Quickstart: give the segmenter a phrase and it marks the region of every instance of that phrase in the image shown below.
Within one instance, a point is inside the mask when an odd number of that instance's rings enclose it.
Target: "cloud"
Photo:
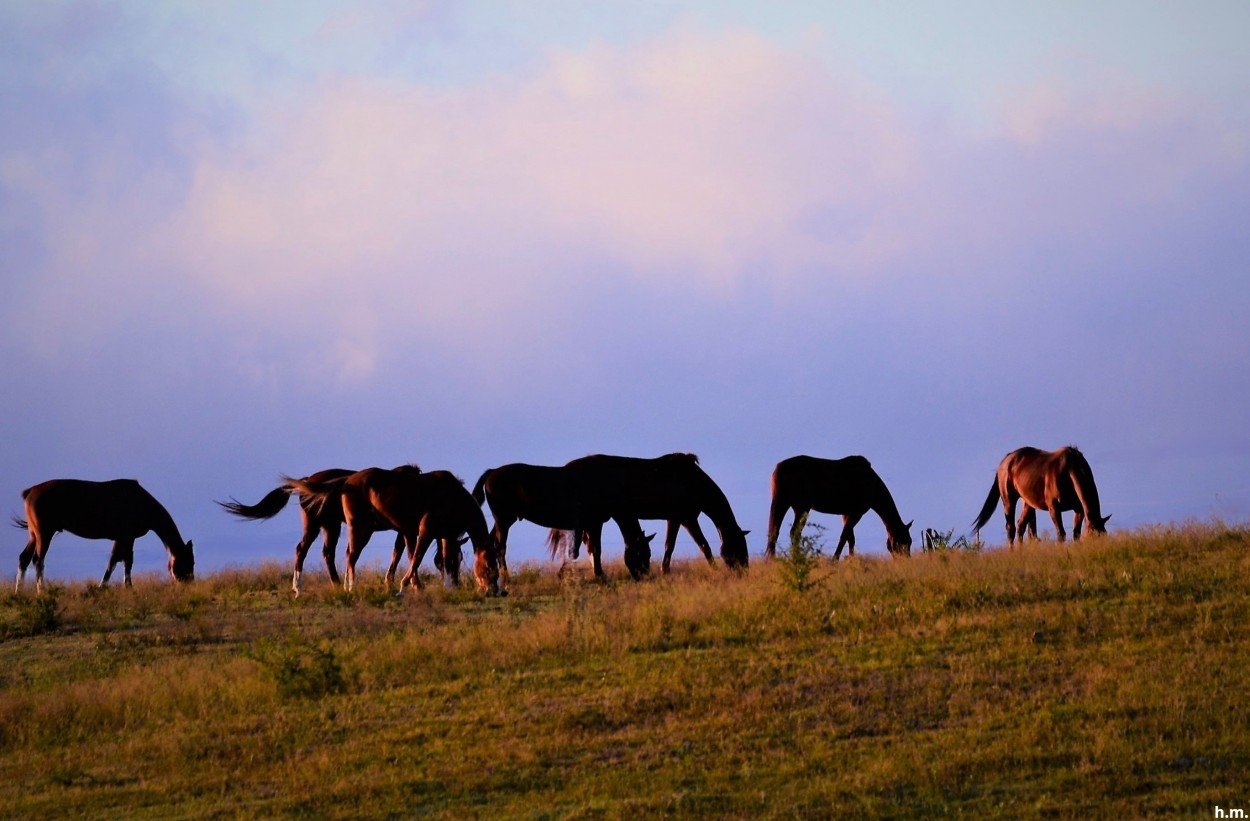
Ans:
[[[325,80],[297,99],[266,103],[241,141],[200,146],[188,199],[165,236],[172,257],[209,290],[236,307],[267,305],[279,298],[361,305],[402,299],[417,321],[448,331],[483,313],[497,318],[568,286],[568,280],[603,276],[608,269],[651,289],[681,281],[712,290],[729,286],[764,266],[776,277],[804,267],[833,265],[848,276],[882,244],[869,234],[822,235],[812,227],[838,209],[860,205],[905,176],[916,152],[889,107],[839,83],[809,57],[791,54],[748,34],[714,38],[678,37],[629,51],[601,47],[586,53],[558,55],[533,75],[448,91],[351,79]]]

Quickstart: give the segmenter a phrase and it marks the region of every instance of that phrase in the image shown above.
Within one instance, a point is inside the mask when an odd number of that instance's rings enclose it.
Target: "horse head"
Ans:
[[[1090,517],[1089,524],[1091,530],[1098,533],[1107,533],[1105,528],[1107,521],[1111,518],[1110,514],[1104,517]]]
[[[191,541],[187,541],[180,550],[171,550],[168,566],[171,577],[180,582],[188,582],[194,580],[194,562],[193,545]]]
[[[912,541],[910,530],[915,521],[913,520],[905,524],[903,530],[897,533],[887,530],[887,551],[892,555],[896,555],[900,553],[905,556],[909,557]]]
[[[723,532],[721,554],[726,566],[732,569],[746,569],[748,565],[748,551],[746,537],[750,531],[732,527]]]
[[[489,595],[506,596],[508,591],[501,589],[497,547],[494,538],[488,535],[480,544],[478,539],[473,539],[475,556],[474,569],[474,576],[479,589]]]
[[[624,556],[625,565],[631,576],[636,581],[650,573],[651,553],[651,543],[656,534],[645,535],[640,532],[637,537],[626,544]]]

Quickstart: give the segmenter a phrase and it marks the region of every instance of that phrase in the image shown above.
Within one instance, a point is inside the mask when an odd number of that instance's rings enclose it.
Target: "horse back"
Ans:
[[[1093,489],[1092,471],[1082,453],[1075,447],[1067,446],[1054,451],[1045,451],[1032,447],[1021,448],[1008,454],[1000,464],[999,481],[1004,497],[1012,490],[1030,506],[1044,510],[1049,509],[1052,501],[1057,502],[1059,510],[1073,510],[1080,506],[1080,496],[1088,489]]]
[[[88,539],[118,539],[137,538],[145,534],[168,515],[162,505],[134,479],[121,479],[99,482],[71,479],[48,480],[23,491],[28,522],[46,533],[64,531]]]
[[[774,470],[772,481],[774,497],[782,500],[787,506],[838,515],[862,513],[872,506],[880,480],[866,457],[854,455],[838,459],[829,459],[800,455],[779,462]]]

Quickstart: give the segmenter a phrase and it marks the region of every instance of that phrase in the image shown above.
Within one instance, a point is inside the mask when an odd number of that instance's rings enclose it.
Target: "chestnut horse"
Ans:
[[[572,472],[590,522],[604,522],[607,518],[626,519],[662,519],[668,521],[663,568],[668,573],[679,527],[684,527],[700,548],[709,563],[714,563],[711,548],[699,525],[699,515],[707,515],[721,536],[721,557],[729,568],[746,568],[748,564],[747,532],[741,528],[724,493],[700,467],[696,454],[672,453],[654,459],[601,455],[592,455],[570,461],[566,466]],[[598,545],[598,532],[591,530],[591,549],[596,575],[602,575]],[[574,533],[574,545],[580,541],[580,534]]]
[[[833,558],[838,560],[845,545],[853,557],[855,545],[854,527],[869,510],[876,512],[887,530],[886,547],[890,554],[910,555],[912,522],[904,523],[888,488],[865,457],[856,455],[834,460],[801,455],[778,462],[771,479],[771,500],[766,556],[773,557],[781,525],[786,514],[793,508],[795,515],[791,531],[792,543],[799,538],[807,516],[811,510],[842,516],[843,526]]]
[[[285,478],[283,482],[254,505],[246,505],[233,498],[228,502],[218,502],[226,511],[240,518],[251,520],[268,520],[283,510],[292,495],[299,495],[302,521],[302,535],[296,545],[292,589],[295,596],[300,596],[303,565],[308,552],[319,530],[323,539],[323,555],[331,583],[338,586],[340,580],[335,561],[335,552],[344,520],[341,504],[338,499],[319,505],[312,495],[300,491],[294,482],[301,481],[316,484],[349,476],[357,471],[335,468],[323,470],[297,480]],[[395,469],[419,471],[417,465],[405,465]],[[402,536],[396,535],[396,548],[402,547]],[[391,529],[386,524],[379,522],[379,530]]]
[[[339,497],[348,534],[345,579],[346,590],[354,589],[356,561],[381,522],[398,531],[403,541],[395,547],[386,576],[387,587],[391,586],[404,546],[410,557],[410,566],[400,583],[400,592],[409,585],[423,586],[417,570],[431,543],[438,540],[443,546],[442,567],[447,585],[458,584],[460,565],[457,537],[467,532],[475,553],[474,575],[480,589],[494,593],[500,593],[496,552],[480,508],[459,479],[447,471],[422,472],[368,468],[344,478],[318,483],[295,479],[289,480],[301,491],[314,497],[313,504],[323,505]]]
[[[179,581],[191,581],[194,576],[194,559],[192,542],[183,540],[176,525],[167,510],[134,479],[126,479],[98,482],[70,479],[55,479],[27,488],[21,495],[25,502],[26,519],[14,518],[14,524],[28,530],[30,539],[20,555],[15,593],[21,590],[27,568],[33,559],[36,571],[36,590],[43,590],[45,558],[52,539],[61,530],[88,539],[108,539],[113,541],[112,551],[100,585],[106,586],[116,565],[123,562],[126,586],[130,588],[135,540],[153,530],[161,540],[169,553],[168,569],[171,577]]]
[[[472,493],[478,504],[488,504],[494,520],[493,532],[501,573],[507,578],[508,571],[506,562],[507,538],[512,525],[523,520],[551,529],[548,541],[554,555],[561,547],[564,531],[573,531],[588,538],[594,533],[598,539],[606,519],[592,521],[582,497],[580,477],[566,466],[546,466],[512,463],[484,471],[476,483]],[[637,580],[649,572],[651,552],[649,543],[652,537],[645,536],[636,518],[608,517],[616,520],[626,544],[625,563],[632,577]],[[574,542],[574,556],[578,543]]]
[[[1050,452],[1031,447],[1024,447],[1007,454],[1000,463],[995,481],[979,515],[973,524],[974,531],[978,531],[988,522],[1000,499],[1003,505],[1009,546],[1014,545],[1018,531],[1021,543],[1029,530],[1036,539],[1036,509],[1046,509],[1051,515],[1059,542],[1066,538],[1061,515],[1063,511],[1074,511],[1073,537],[1080,539],[1083,524],[1087,519],[1093,532],[1105,533],[1105,526],[1110,517],[1101,515],[1098,493],[1091,468],[1083,455],[1077,448],[1069,446]],[[1013,521],[1017,500],[1023,500],[1025,507],[1018,525]]]

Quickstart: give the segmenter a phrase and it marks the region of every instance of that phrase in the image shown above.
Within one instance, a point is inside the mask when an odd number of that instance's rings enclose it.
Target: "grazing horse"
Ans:
[[[1051,515],[1059,542],[1066,538],[1061,515],[1063,511],[1074,511],[1073,536],[1079,540],[1084,522],[1088,519],[1090,530],[1105,534],[1105,526],[1110,517],[1101,515],[1099,498],[1092,471],[1086,459],[1077,448],[1069,446],[1049,452],[1030,447],[1021,448],[1006,455],[1001,462],[985,503],[972,528],[977,532],[988,522],[998,501],[1003,503],[1009,547],[1015,543],[1018,531],[1021,543],[1029,530],[1036,539],[1036,509],[1046,509]],[[1023,500],[1025,507],[1018,525],[1013,521],[1017,500]]]
[[[300,491],[294,482],[301,481],[317,484],[349,476],[357,471],[336,468],[319,471],[297,481],[284,477],[283,482],[254,505],[246,505],[233,498],[228,502],[217,502],[228,512],[240,518],[251,520],[268,520],[283,510],[292,495],[299,495],[302,521],[302,535],[296,546],[292,588],[295,596],[300,596],[303,565],[308,552],[319,530],[323,539],[323,555],[331,583],[337,586],[341,581],[335,565],[335,552],[343,523],[342,505],[336,500],[323,504],[316,503],[312,495]],[[395,469],[419,471],[417,465],[406,465]],[[396,535],[396,547],[402,547],[402,536]],[[391,529],[386,524],[380,523],[379,530]]]
[[[356,561],[381,522],[399,532],[403,542],[396,545],[386,576],[387,587],[391,586],[404,546],[410,557],[410,566],[400,583],[400,592],[409,585],[423,586],[417,570],[430,544],[436,540],[442,542],[444,579],[449,586],[458,583],[460,564],[457,537],[467,532],[475,553],[474,575],[480,589],[494,593],[500,593],[496,553],[479,506],[457,477],[446,471],[422,472],[369,468],[346,477],[316,484],[301,480],[292,480],[298,489],[313,496],[315,504],[325,504],[339,497],[348,533],[345,580],[346,590],[354,589]]]
[[[795,514],[791,535],[792,542],[799,538],[806,518],[810,511],[842,515],[843,527],[833,558],[838,560],[845,545],[853,557],[855,545],[854,527],[869,510],[876,512],[887,530],[886,547],[890,554],[910,555],[912,522],[904,523],[887,487],[866,458],[858,455],[832,460],[800,455],[778,462],[771,478],[771,499],[766,557],[773,557],[782,521],[791,508]]]
[[[608,516],[597,521],[589,518],[578,474],[567,466],[543,466],[520,463],[512,463],[485,471],[475,484],[472,494],[479,505],[488,504],[494,520],[493,533],[501,572],[506,580],[508,573],[506,558],[508,533],[514,523],[524,520],[551,529],[548,542],[554,556],[563,543],[563,532],[572,531],[578,534],[573,544],[574,556],[583,534],[600,533],[602,525],[610,518],[615,518],[626,544],[626,564],[632,577],[637,579],[649,572],[651,553],[649,543],[652,537],[645,536],[636,518]]]
[[[684,527],[700,548],[709,563],[714,563],[711,548],[698,523],[699,516],[705,513],[711,520],[721,536],[721,557],[729,568],[744,568],[748,565],[747,532],[739,526],[724,492],[698,465],[698,457],[688,453],[671,453],[654,459],[601,455],[593,455],[570,461],[566,466],[572,471],[591,524],[591,550],[597,577],[602,575],[599,547],[599,526],[593,524],[608,519],[662,519],[668,521],[663,568],[668,573],[679,527]],[[580,534],[575,534],[574,543],[580,541]]]
[[[15,524],[28,530],[30,539],[20,555],[15,591],[20,591],[27,568],[33,559],[36,571],[36,590],[42,592],[46,553],[55,534],[64,531],[89,539],[109,539],[113,541],[112,551],[100,585],[107,585],[117,562],[123,562],[126,586],[130,588],[135,540],[153,530],[161,540],[169,553],[168,570],[177,581],[191,581],[195,575],[192,542],[183,540],[176,525],[167,510],[134,479],[126,479],[98,482],[70,479],[48,480],[25,490],[21,494],[25,502],[26,519],[14,519]]]

